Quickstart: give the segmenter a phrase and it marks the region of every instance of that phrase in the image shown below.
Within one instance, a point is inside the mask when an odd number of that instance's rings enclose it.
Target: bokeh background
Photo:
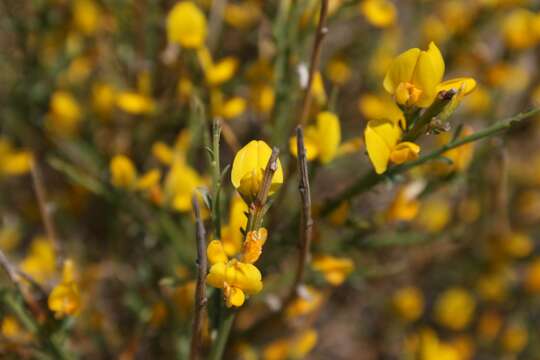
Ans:
[[[310,123],[319,111],[328,110],[339,116],[342,147],[331,163],[310,163],[311,189],[315,216],[313,254],[302,296],[275,321],[257,327],[261,318],[276,311],[294,275],[298,240],[297,217],[300,207],[294,159],[288,145],[299,116],[321,2],[313,0],[204,0],[192,1],[207,20],[206,48],[216,65],[211,74],[200,66],[200,53],[172,44],[166,19],[176,0],[0,0],[0,248],[10,263],[40,284],[32,287],[25,279],[23,297],[4,274],[0,279],[0,351],[2,358],[35,358],[51,340],[77,359],[185,359],[188,355],[194,292],[196,246],[191,201],[193,191],[210,187],[211,171],[205,150],[214,117],[222,120],[221,168],[231,163],[235,153],[252,139],[263,139],[280,150],[286,178],[264,222],[270,233],[259,266],[264,277],[265,289],[239,309],[225,359],[540,359],[540,247],[540,117],[521,122],[502,135],[455,149],[445,157],[392,178],[342,203],[330,216],[317,216],[317,208],[372,169],[362,142],[366,121],[386,115],[392,105],[381,84],[391,61],[399,53],[415,46],[425,50],[432,40],[442,50],[448,78],[465,75],[475,79],[478,87],[464,99],[450,121],[420,140],[422,151],[445,144],[458,126],[474,131],[540,104],[540,2],[535,0],[362,0],[329,0],[328,32],[322,43],[320,70],[315,79]],[[72,258],[80,294],[75,315],[55,317],[47,305],[47,295],[62,279],[58,258]],[[223,182],[224,222],[234,224],[234,191],[226,171]],[[25,312],[40,329],[34,332],[19,312],[26,298],[34,302]],[[214,334],[211,329],[204,334],[207,344]]]

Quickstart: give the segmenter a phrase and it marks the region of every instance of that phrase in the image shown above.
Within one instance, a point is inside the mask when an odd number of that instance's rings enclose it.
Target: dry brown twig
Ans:
[[[197,253],[197,281],[196,285],[194,315],[192,330],[192,336],[190,348],[190,359],[195,360],[200,358],[202,343],[203,324],[204,310],[207,304],[206,289],[205,283],[207,270],[206,239],[205,231],[200,212],[200,206],[198,201],[196,195],[193,195],[192,202],[195,217],[196,227]]]
[[[300,195],[302,204],[300,222],[298,251],[299,251],[297,267],[295,278],[290,292],[289,297],[285,303],[288,303],[296,297],[298,288],[302,285],[306,265],[310,258],[310,251],[312,235],[313,220],[311,214],[311,200],[309,178],[306,153],[304,142],[304,136],[302,128],[299,125],[296,129],[297,149],[297,159],[299,179],[298,188]]]
[[[304,126],[307,122],[312,99],[312,87],[315,74],[319,66],[321,47],[323,40],[328,31],[326,24],[328,9],[328,0],[321,0],[321,7],[314,42],[313,49],[311,54],[309,72],[308,81],[303,100],[302,107],[302,113],[300,119],[300,124]]]
[[[54,222],[52,218],[51,209],[47,202],[47,195],[42,176],[38,166],[37,161],[33,158],[31,166],[31,174],[34,188],[40,212],[47,236],[47,237],[52,244],[55,251],[57,262],[57,268],[61,270],[63,262],[63,250],[57,234]]]

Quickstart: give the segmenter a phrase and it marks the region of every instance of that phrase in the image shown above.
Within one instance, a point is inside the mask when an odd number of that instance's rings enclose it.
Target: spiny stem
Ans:
[[[221,176],[220,159],[220,145],[221,125],[219,119],[215,118],[212,125],[212,157],[211,161],[212,175],[212,217],[214,228],[215,239],[221,239],[221,225],[220,202]]]
[[[197,277],[195,297],[194,315],[192,327],[192,335],[190,349],[190,360],[194,360],[199,359],[201,354],[204,312],[207,302],[205,281],[207,270],[206,241],[205,231],[201,216],[199,203],[195,194],[192,199],[192,203],[195,217],[196,227],[197,255]]]
[[[384,174],[377,174],[372,170],[367,173],[359,179],[351,186],[329,201],[322,207],[321,214],[326,215],[333,211],[344,201],[364,192],[369,190],[383,180],[404,172],[439,157],[449,150],[456,148],[465,144],[496,135],[508,129],[514,124],[540,113],[540,108],[536,108],[531,110],[497,122],[491,126],[467,136],[457,139],[451,141],[445,145],[415,160],[391,168]]]
[[[300,124],[304,125],[307,123],[312,97],[312,88],[314,77],[318,69],[319,65],[321,48],[322,42],[328,30],[326,26],[326,21],[328,10],[328,0],[321,0],[321,5],[317,27],[315,35],[315,38],[311,55],[309,71],[308,81],[303,100],[302,107],[302,111],[300,120]]]

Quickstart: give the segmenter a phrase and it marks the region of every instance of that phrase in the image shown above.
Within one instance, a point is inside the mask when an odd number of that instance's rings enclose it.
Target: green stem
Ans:
[[[220,142],[221,126],[218,119],[214,119],[212,126],[212,157],[211,161],[212,175],[212,216],[215,238],[217,239],[221,239],[221,225],[220,202],[221,177],[220,160]]]
[[[443,146],[413,161],[390,168],[385,174],[378,174],[371,170],[359,179],[350,187],[346,189],[333,199],[329,200],[323,207],[321,213],[323,215],[327,215],[339,206],[342,202],[351,198],[370,189],[385,179],[386,179],[409,170],[439,157],[450,150],[469,143],[496,135],[508,129],[514,124],[540,113],[540,107],[497,122],[491,126],[459,139],[455,139]]]
[[[228,311],[219,328],[216,340],[214,341],[214,345],[209,356],[209,360],[221,360],[224,352],[235,317],[236,313],[235,311]]]

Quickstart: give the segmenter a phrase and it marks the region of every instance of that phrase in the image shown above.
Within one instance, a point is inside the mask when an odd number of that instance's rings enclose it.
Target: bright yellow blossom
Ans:
[[[326,111],[318,114],[316,125],[308,126],[305,131],[304,143],[306,150],[306,156],[308,160],[312,160],[318,158],[322,164],[326,164],[333,160],[337,154],[341,140],[341,129],[339,120],[337,116],[330,112]],[[290,141],[290,150],[293,155],[297,157],[297,150],[296,137],[292,137]]]
[[[46,283],[54,277],[56,269],[56,256],[51,243],[46,237],[38,236],[32,240],[28,254],[19,265],[21,269],[39,283],[42,284]]]
[[[262,252],[262,248],[267,238],[268,234],[266,228],[260,228],[255,231],[251,231],[246,234],[246,238],[243,244],[241,260],[244,262],[252,264],[256,262],[259,258]]]
[[[165,192],[173,209],[182,212],[191,211],[191,199],[197,187],[203,184],[203,180],[196,171],[182,160],[180,159],[174,161],[168,174],[165,179]]]
[[[225,252],[229,256],[233,256],[239,253],[241,249],[243,236],[241,229],[245,229],[247,225],[247,218],[246,214],[248,211],[248,207],[238,194],[235,194],[231,200],[229,215],[229,221],[227,225],[222,227],[221,232],[221,238]]]
[[[396,57],[392,63],[386,75],[383,83],[385,90],[394,96],[398,104],[408,106],[429,107],[437,94],[437,87],[443,78],[445,67],[444,61],[438,48],[434,43],[430,43],[427,51],[423,51],[417,48],[410,49]]]
[[[75,0],[72,5],[73,21],[76,28],[82,33],[86,35],[91,35],[95,33],[98,28],[101,17],[100,10],[96,2],[92,0]]]
[[[169,43],[176,43],[185,48],[194,48],[196,49],[202,47],[206,39],[207,29],[206,18],[199,8],[192,2],[187,1],[183,1],[177,3],[168,14],[167,21],[167,32]]]
[[[246,202],[251,203],[256,197],[261,188],[265,169],[270,158],[272,151],[270,147],[263,141],[259,140],[253,140],[237,152],[234,159],[231,172],[231,181],[233,185],[238,191]],[[277,161],[277,169],[274,174],[272,179],[272,183],[270,187],[269,195],[272,195],[283,182],[283,172],[279,158]]]
[[[47,129],[53,133],[63,136],[72,136],[77,132],[81,117],[82,111],[77,101],[72,94],[66,91],[56,91],[52,96],[50,100],[50,110],[46,118],[46,123]]]
[[[391,120],[370,120],[367,125],[364,134],[367,153],[377,173],[380,174],[385,172],[390,161],[400,164],[417,158],[420,151],[420,146],[411,142],[399,142],[402,135],[402,130],[399,123]]]
[[[226,254],[222,243],[218,240],[214,240],[208,246],[207,251],[208,259],[211,265],[207,278],[207,283],[212,286],[223,290],[227,307],[233,306],[238,307],[244,303],[246,294],[251,295],[257,294],[262,288],[262,277],[260,272],[253,264],[241,262],[236,259],[229,260]]]

